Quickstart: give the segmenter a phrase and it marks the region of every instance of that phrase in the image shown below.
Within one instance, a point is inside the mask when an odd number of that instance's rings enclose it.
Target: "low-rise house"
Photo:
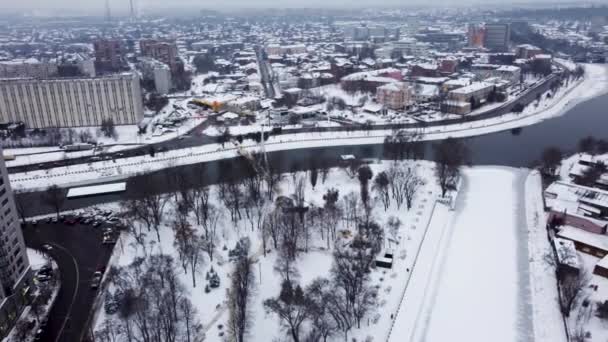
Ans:
[[[559,279],[563,279],[566,277],[574,275],[575,276],[579,274],[580,270],[580,263],[576,247],[574,242],[570,240],[559,238],[554,238],[553,242],[557,257],[557,271]]]
[[[608,256],[606,256],[599,261],[594,268],[593,273],[593,274],[601,276],[605,278],[608,278]]]
[[[557,234],[558,237],[569,240],[573,242],[577,250],[596,257],[603,258],[608,255],[608,236],[604,235],[591,233],[571,226],[562,226]]]
[[[588,187],[566,182],[558,181],[551,184],[544,192],[547,207],[550,209],[550,215],[561,215],[566,219],[574,220],[580,223],[573,223],[575,226],[598,233],[606,234],[606,218],[608,218],[608,191]],[[591,223],[582,224],[582,218]]]
[[[376,89],[376,94],[377,102],[383,105],[387,108],[395,110],[403,109],[409,106],[411,102],[412,94],[411,88],[408,84],[401,82],[397,83],[392,83],[381,86]]]
[[[488,95],[496,88],[493,84],[485,82],[477,82],[479,83],[474,83],[468,86],[462,87],[448,92],[447,99],[442,104],[442,111],[449,113],[464,115],[469,113],[475,109],[473,103],[479,105],[486,102]]]

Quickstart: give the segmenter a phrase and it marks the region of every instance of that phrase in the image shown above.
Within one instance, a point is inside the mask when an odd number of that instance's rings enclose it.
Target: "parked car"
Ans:
[[[42,341],[42,338],[44,333],[43,329],[38,329],[35,334],[34,337],[34,341]]]
[[[115,244],[117,242],[115,238],[111,235],[104,235],[102,243],[105,244]]]
[[[103,275],[102,274],[100,271],[96,271],[93,275],[93,277],[91,281],[91,289],[95,289],[99,288],[102,278]]]
[[[36,279],[40,282],[44,282],[49,281],[52,277],[51,275],[47,274],[42,274],[38,273],[37,275],[36,273]]]
[[[43,243],[42,248],[48,251],[52,250],[53,249],[52,245],[48,244],[44,244]]]

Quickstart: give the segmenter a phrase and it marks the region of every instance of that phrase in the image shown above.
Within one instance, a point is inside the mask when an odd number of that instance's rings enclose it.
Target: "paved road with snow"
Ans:
[[[95,271],[107,265],[112,249],[101,243],[102,237],[102,231],[91,226],[54,224],[47,224],[41,223],[34,227],[30,226],[23,230],[27,246],[36,249],[42,250],[42,244],[49,244],[54,247],[49,253],[57,263],[60,271],[61,285],[56,301],[49,315],[48,323],[41,341],[58,342],[69,342],[80,341],[86,335],[91,309],[98,291],[90,289],[90,282]]]

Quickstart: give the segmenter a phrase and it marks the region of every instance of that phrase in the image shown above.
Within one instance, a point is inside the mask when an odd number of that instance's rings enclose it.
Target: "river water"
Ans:
[[[565,115],[522,128],[465,139],[472,153],[473,165],[496,165],[516,167],[529,167],[538,159],[543,149],[550,146],[555,146],[565,151],[573,151],[581,138],[591,135],[597,138],[608,139],[608,94],[584,102],[572,108]],[[383,145],[362,145],[354,146],[319,148],[283,151],[268,153],[268,160],[276,169],[282,172],[308,169],[313,163],[337,166],[339,155],[352,154],[360,158],[383,158]],[[118,201],[124,198],[124,195],[111,195],[77,199],[66,201],[64,209],[74,209],[107,202]],[[40,193],[20,194],[20,199],[26,201],[31,209],[28,215],[36,215],[53,211],[48,207],[40,202]],[[204,182],[208,184],[217,183],[219,176],[219,162],[210,162],[205,164],[206,176]],[[158,184],[162,184],[162,190],[168,192],[173,190],[167,181],[166,170],[138,177],[150,177]],[[230,169],[238,174],[244,162],[234,159],[231,163]],[[194,172],[194,166],[179,166],[183,171]],[[427,158],[431,158],[430,148],[427,148]]]

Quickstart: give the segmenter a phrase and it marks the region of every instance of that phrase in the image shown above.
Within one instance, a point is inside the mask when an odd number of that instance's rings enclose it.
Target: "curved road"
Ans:
[[[43,250],[42,244],[50,244],[53,248],[49,251],[45,251],[57,262],[60,271],[61,287],[54,305],[51,310],[42,340],[52,342],[72,342],[81,341],[87,333],[87,326],[97,291],[90,289],[90,283],[93,273],[102,267],[106,267],[112,251],[110,247],[102,245],[102,230],[91,226],[52,224],[41,223],[36,226],[29,225],[23,229],[27,247]]]

